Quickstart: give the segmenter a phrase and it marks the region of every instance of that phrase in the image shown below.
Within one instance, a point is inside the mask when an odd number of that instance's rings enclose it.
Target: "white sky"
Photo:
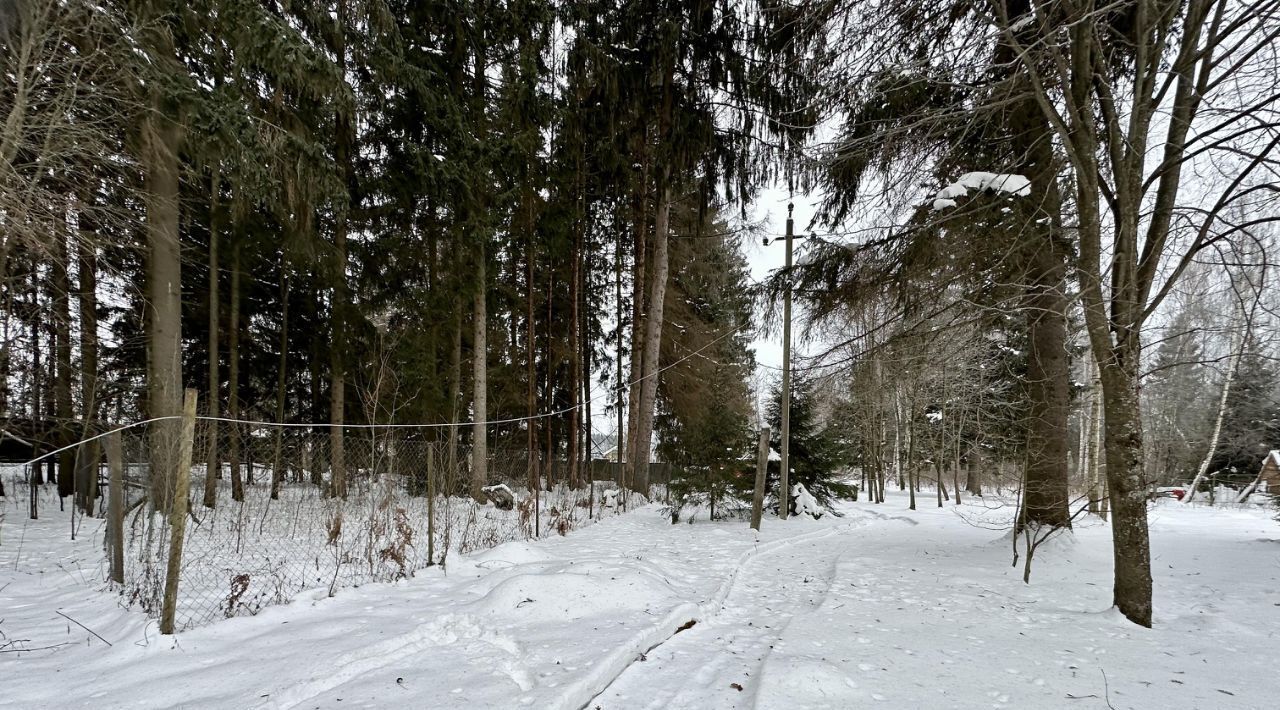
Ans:
[[[748,263],[750,279],[758,283],[767,278],[772,271],[783,267],[785,260],[784,240],[788,195],[784,187],[772,187],[762,191],[747,211],[749,223],[762,225],[764,234],[742,238],[742,251]],[[780,327],[771,331],[759,329],[751,345],[756,355],[757,366],[753,386],[762,402],[769,392],[771,382],[778,377],[782,364],[782,336]],[[798,194],[791,200],[794,204],[795,233],[801,236],[814,214],[816,199],[808,195]],[[616,415],[604,413],[605,407],[613,402],[610,396],[593,401],[593,428],[601,434],[612,436],[616,428]],[[793,334],[793,362],[807,351]],[[794,247],[796,259],[804,245],[803,240],[797,240]],[[761,244],[765,234],[772,240],[768,246]],[[611,327],[611,321],[605,317],[606,328]],[[792,313],[800,312],[797,307]]]
[[[752,222],[762,224],[771,241],[767,247],[762,244],[762,238],[752,239],[743,244],[743,252],[748,262],[752,280],[758,282],[768,277],[771,272],[784,266],[785,260],[785,226],[788,201],[794,204],[794,233],[801,236],[815,213],[815,198],[800,193],[791,198],[784,187],[764,189],[748,213]],[[757,364],[755,383],[760,403],[767,396],[770,384],[779,374],[782,363],[782,336],[780,328],[758,331],[752,345],[755,351]],[[798,329],[793,326],[792,351],[792,362],[807,352],[794,333]],[[794,243],[793,260],[797,258],[805,242],[801,240]],[[793,323],[798,310],[793,303]]]

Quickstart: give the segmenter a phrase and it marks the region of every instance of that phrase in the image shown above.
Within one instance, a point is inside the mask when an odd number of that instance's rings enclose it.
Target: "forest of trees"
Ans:
[[[1146,508],[1151,487],[1206,476],[1247,484],[1268,448],[1280,448],[1280,373],[1272,263],[1280,199],[1280,91],[1276,86],[1280,0],[1089,0],[879,3],[868,0],[191,0],[19,0],[0,7],[0,421],[48,451],[113,425],[154,418],[153,503],[166,509],[166,439],[187,388],[199,388],[205,417],[316,425],[332,456],[325,490],[345,495],[344,424],[457,424],[428,431],[469,469],[469,494],[479,497],[492,451],[525,455],[528,486],[583,485],[602,421],[621,434],[622,484],[647,493],[650,456],[709,473],[694,487],[717,496],[756,451],[756,429],[781,411],[756,378],[751,340],[777,322],[779,295],[793,287],[813,356],[798,362],[791,424],[796,476],[823,497],[846,492],[833,475],[848,472],[877,503],[890,483],[945,499],[982,494],[995,479],[1022,493],[1017,526],[1067,527],[1080,509],[1109,514],[1115,534],[1116,604],[1136,624],[1152,623]],[[758,235],[746,209],[764,188],[817,196],[819,210],[796,267],[757,288],[746,263]],[[87,445],[62,452],[44,471],[67,496],[98,452]],[[196,457],[240,484],[235,436],[215,436]]]
[[[746,17],[717,2],[254,2],[213,0],[191,4],[31,0],[5,6],[5,132],[3,416],[57,421],[64,444],[89,422],[174,416],[184,387],[199,387],[207,415],[307,423],[438,423],[528,418],[512,425],[434,431],[475,452],[474,488],[484,483],[485,445],[530,451],[529,476],[580,482],[594,415],[621,406],[628,414],[628,484],[646,490],[647,466],[632,466],[654,441],[655,409],[663,432],[712,426],[689,415],[679,383],[696,380],[695,363],[659,381],[658,364],[713,345],[746,369],[750,357],[741,344],[752,319],[737,242],[715,215],[740,205],[783,168],[785,145],[807,130],[769,119],[794,101],[782,91],[805,66],[774,61],[769,14]],[[568,471],[539,473],[552,452],[569,461]],[[341,461],[343,429],[331,428],[334,461]],[[340,495],[344,476],[337,463],[330,484]],[[679,335],[662,338],[662,323],[679,324]],[[734,404],[745,425],[749,397]]]

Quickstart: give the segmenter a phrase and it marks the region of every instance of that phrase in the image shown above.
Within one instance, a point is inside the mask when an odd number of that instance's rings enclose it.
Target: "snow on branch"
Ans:
[[[936,211],[956,206],[955,198],[968,196],[969,190],[983,191],[990,190],[995,192],[1024,197],[1030,195],[1030,180],[1024,176],[1016,174],[1000,174],[985,172],[971,172],[964,174],[956,181],[948,185],[938,192],[932,203],[932,209]]]

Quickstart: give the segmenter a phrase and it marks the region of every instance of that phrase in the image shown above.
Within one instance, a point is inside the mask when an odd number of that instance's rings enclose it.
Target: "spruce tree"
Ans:
[[[842,478],[846,472],[839,469],[839,446],[828,429],[822,426],[817,417],[816,407],[815,382],[807,374],[793,375],[790,405],[790,427],[789,462],[791,470],[789,477],[790,485],[801,484],[822,505],[830,510],[837,499],[853,497],[853,488]],[[781,387],[773,387],[767,413],[771,429],[771,448],[781,450]],[[770,481],[781,479],[777,462],[770,464]],[[790,491],[777,493],[780,505],[783,494],[790,505]],[[771,489],[776,489],[776,484],[772,484]]]
[[[1269,451],[1280,448],[1280,373],[1273,359],[1262,353],[1255,341],[1242,357],[1227,404],[1220,442],[1209,469],[1219,483],[1242,487],[1252,482]]]

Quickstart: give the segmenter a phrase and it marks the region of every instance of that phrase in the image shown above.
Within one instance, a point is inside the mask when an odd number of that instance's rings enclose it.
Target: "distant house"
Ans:
[[[1257,492],[1280,494],[1280,450],[1271,450],[1264,460],[1258,478]]]

